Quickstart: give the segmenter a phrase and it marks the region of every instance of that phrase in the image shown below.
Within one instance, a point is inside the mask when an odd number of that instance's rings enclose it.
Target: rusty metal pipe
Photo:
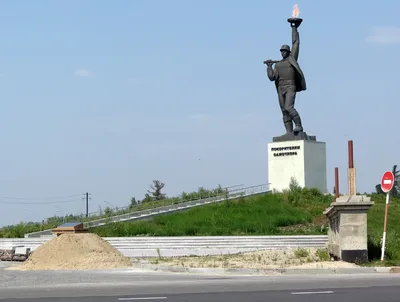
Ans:
[[[348,142],[348,162],[349,168],[354,168],[354,164],[353,151],[353,142],[354,141],[350,140]]]
[[[339,198],[339,174],[338,167],[335,167],[335,190],[336,198]]]

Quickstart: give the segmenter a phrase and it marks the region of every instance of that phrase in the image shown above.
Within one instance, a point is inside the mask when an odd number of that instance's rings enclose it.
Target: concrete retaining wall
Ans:
[[[320,236],[210,236],[176,237],[104,237],[103,239],[107,241],[127,257],[156,257],[161,255],[166,257],[173,256],[208,255],[228,254],[261,250],[281,250],[289,248],[307,248],[314,247],[318,248],[325,247],[328,240],[328,236]],[[50,236],[41,238],[5,239],[0,239],[0,249],[8,249],[14,246],[24,246],[29,247],[33,250],[54,237]]]

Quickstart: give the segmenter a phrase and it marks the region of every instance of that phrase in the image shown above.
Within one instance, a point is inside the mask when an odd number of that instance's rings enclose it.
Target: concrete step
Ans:
[[[129,247],[118,247],[117,249],[121,251],[132,250],[137,250],[150,251],[159,249],[162,250],[169,250],[173,251],[180,250],[188,250],[205,249],[203,250],[216,249],[222,250],[229,249],[252,249],[256,250],[271,249],[281,249],[281,250],[285,249],[294,248],[320,248],[326,246],[324,245],[319,244],[311,245],[313,244],[307,245],[298,245],[294,244],[292,245],[287,245],[283,246],[279,245],[267,246],[252,246],[240,247],[236,246],[225,247],[221,246],[203,247],[189,247],[171,248],[159,247],[161,248],[153,247],[139,247],[135,248]]]
[[[199,255],[197,256],[212,255],[231,254],[261,250],[283,250],[289,248],[297,248],[324,247],[329,237],[322,235],[316,236],[223,236],[175,237],[107,237],[103,238],[120,251],[127,257],[158,257],[158,251],[165,257]],[[14,246],[22,246],[29,247],[34,250],[46,242],[52,239],[50,236],[46,238],[30,238],[22,239],[18,238],[12,239],[0,239],[0,248],[10,248]]]
[[[312,244],[323,244],[327,242],[328,241],[311,241],[309,242],[285,242],[263,243],[250,243],[242,244],[234,243],[228,244],[222,243],[206,244],[192,244],[188,243],[172,244],[167,244],[147,243],[149,244],[144,243],[140,244],[130,243],[125,244],[117,243],[112,243],[110,244],[117,247],[122,246],[146,246],[151,247],[155,246],[172,247],[180,247],[191,246],[195,247],[212,246],[250,246],[248,245],[255,246],[259,246],[280,245],[301,244],[303,245]]]
[[[307,242],[274,242],[264,243],[256,242],[240,243],[236,242],[228,243],[223,242],[217,243],[155,243],[157,242],[149,243],[122,243],[120,242],[116,243],[110,242],[111,245],[117,248],[125,247],[138,248],[161,248],[159,247],[168,248],[182,248],[189,247],[193,248],[198,247],[227,247],[231,246],[238,247],[244,247],[253,246],[257,247],[274,246],[279,246],[300,245],[304,246],[317,245],[323,245],[327,243],[327,241],[309,241]],[[4,248],[10,246],[39,246],[45,243],[11,242],[9,243],[0,243],[0,248]]]
[[[191,242],[196,243],[196,242],[200,243],[209,242],[211,243],[216,242],[216,243],[220,242],[224,242],[228,243],[235,242],[235,243],[240,242],[246,243],[247,242],[267,242],[265,243],[272,242],[307,242],[311,240],[318,241],[325,241],[328,239],[326,238],[316,238],[310,237],[312,238],[290,239],[255,239],[237,240],[233,239],[219,240],[211,240],[207,239],[199,240],[185,240],[173,239],[167,240],[169,239],[160,240],[154,239],[142,240],[138,239],[126,240],[120,239],[122,240],[113,240],[105,239],[106,241],[114,243],[123,242],[135,243],[150,242],[174,243]]]
[[[115,245],[125,245],[129,244],[134,245],[156,245],[169,245],[173,246],[178,245],[213,245],[218,244],[222,245],[253,244],[264,244],[262,245],[275,244],[306,243],[317,242],[322,243],[327,242],[328,238],[314,238],[310,238],[292,239],[263,239],[253,240],[249,239],[245,240],[204,240],[178,240],[180,239],[170,240],[165,239],[163,240],[156,240],[152,238],[149,238],[145,240],[136,239],[132,240],[127,240],[123,239],[117,240],[112,240],[106,239],[110,244]],[[31,245],[42,244],[52,239],[53,238],[45,238],[41,240],[0,240],[0,246],[5,245],[11,244],[16,245],[27,244]]]

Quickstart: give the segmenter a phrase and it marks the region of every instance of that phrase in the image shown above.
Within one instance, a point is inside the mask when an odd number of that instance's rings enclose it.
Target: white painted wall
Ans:
[[[300,186],[310,188],[315,187],[323,192],[327,192],[326,175],[326,144],[322,142],[306,141],[297,141],[277,142],[268,144],[268,181],[271,189],[281,191],[288,188],[291,177],[295,177]]]

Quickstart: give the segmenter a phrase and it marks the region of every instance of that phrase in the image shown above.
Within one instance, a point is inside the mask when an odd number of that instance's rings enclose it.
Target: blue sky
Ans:
[[[142,198],[154,178],[165,182],[167,195],[196,190],[199,186],[267,184],[267,144],[273,137],[284,133],[274,85],[267,79],[262,61],[269,58],[279,59],[279,46],[290,41],[290,27],[286,20],[290,15],[295,2],[283,0],[275,1],[250,1],[118,0],[10,1],[0,2],[0,123],[1,151],[0,196],[0,226],[25,220],[38,220],[63,212],[82,213],[85,209],[80,193],[92,193],[90,212],[106,206],[105,200],[116,206],[127,205],[131,197]],[[353,139],[358,191],[372,191],[385,170],[400,162],[398,154],[400,143],[396,134],[399,108],[398,79],[400,40],[400,26],[398,21],[399,1],[299,1],[300,15],[305,20],[300,28],[301,42],[299,62],[306,76],[308,90],[298,94],[296,106],[302,117],[305,130],[327,144],[328,189],[332,191],[334,166],[340,167],[341,191],[346,191],[347,140]]]

